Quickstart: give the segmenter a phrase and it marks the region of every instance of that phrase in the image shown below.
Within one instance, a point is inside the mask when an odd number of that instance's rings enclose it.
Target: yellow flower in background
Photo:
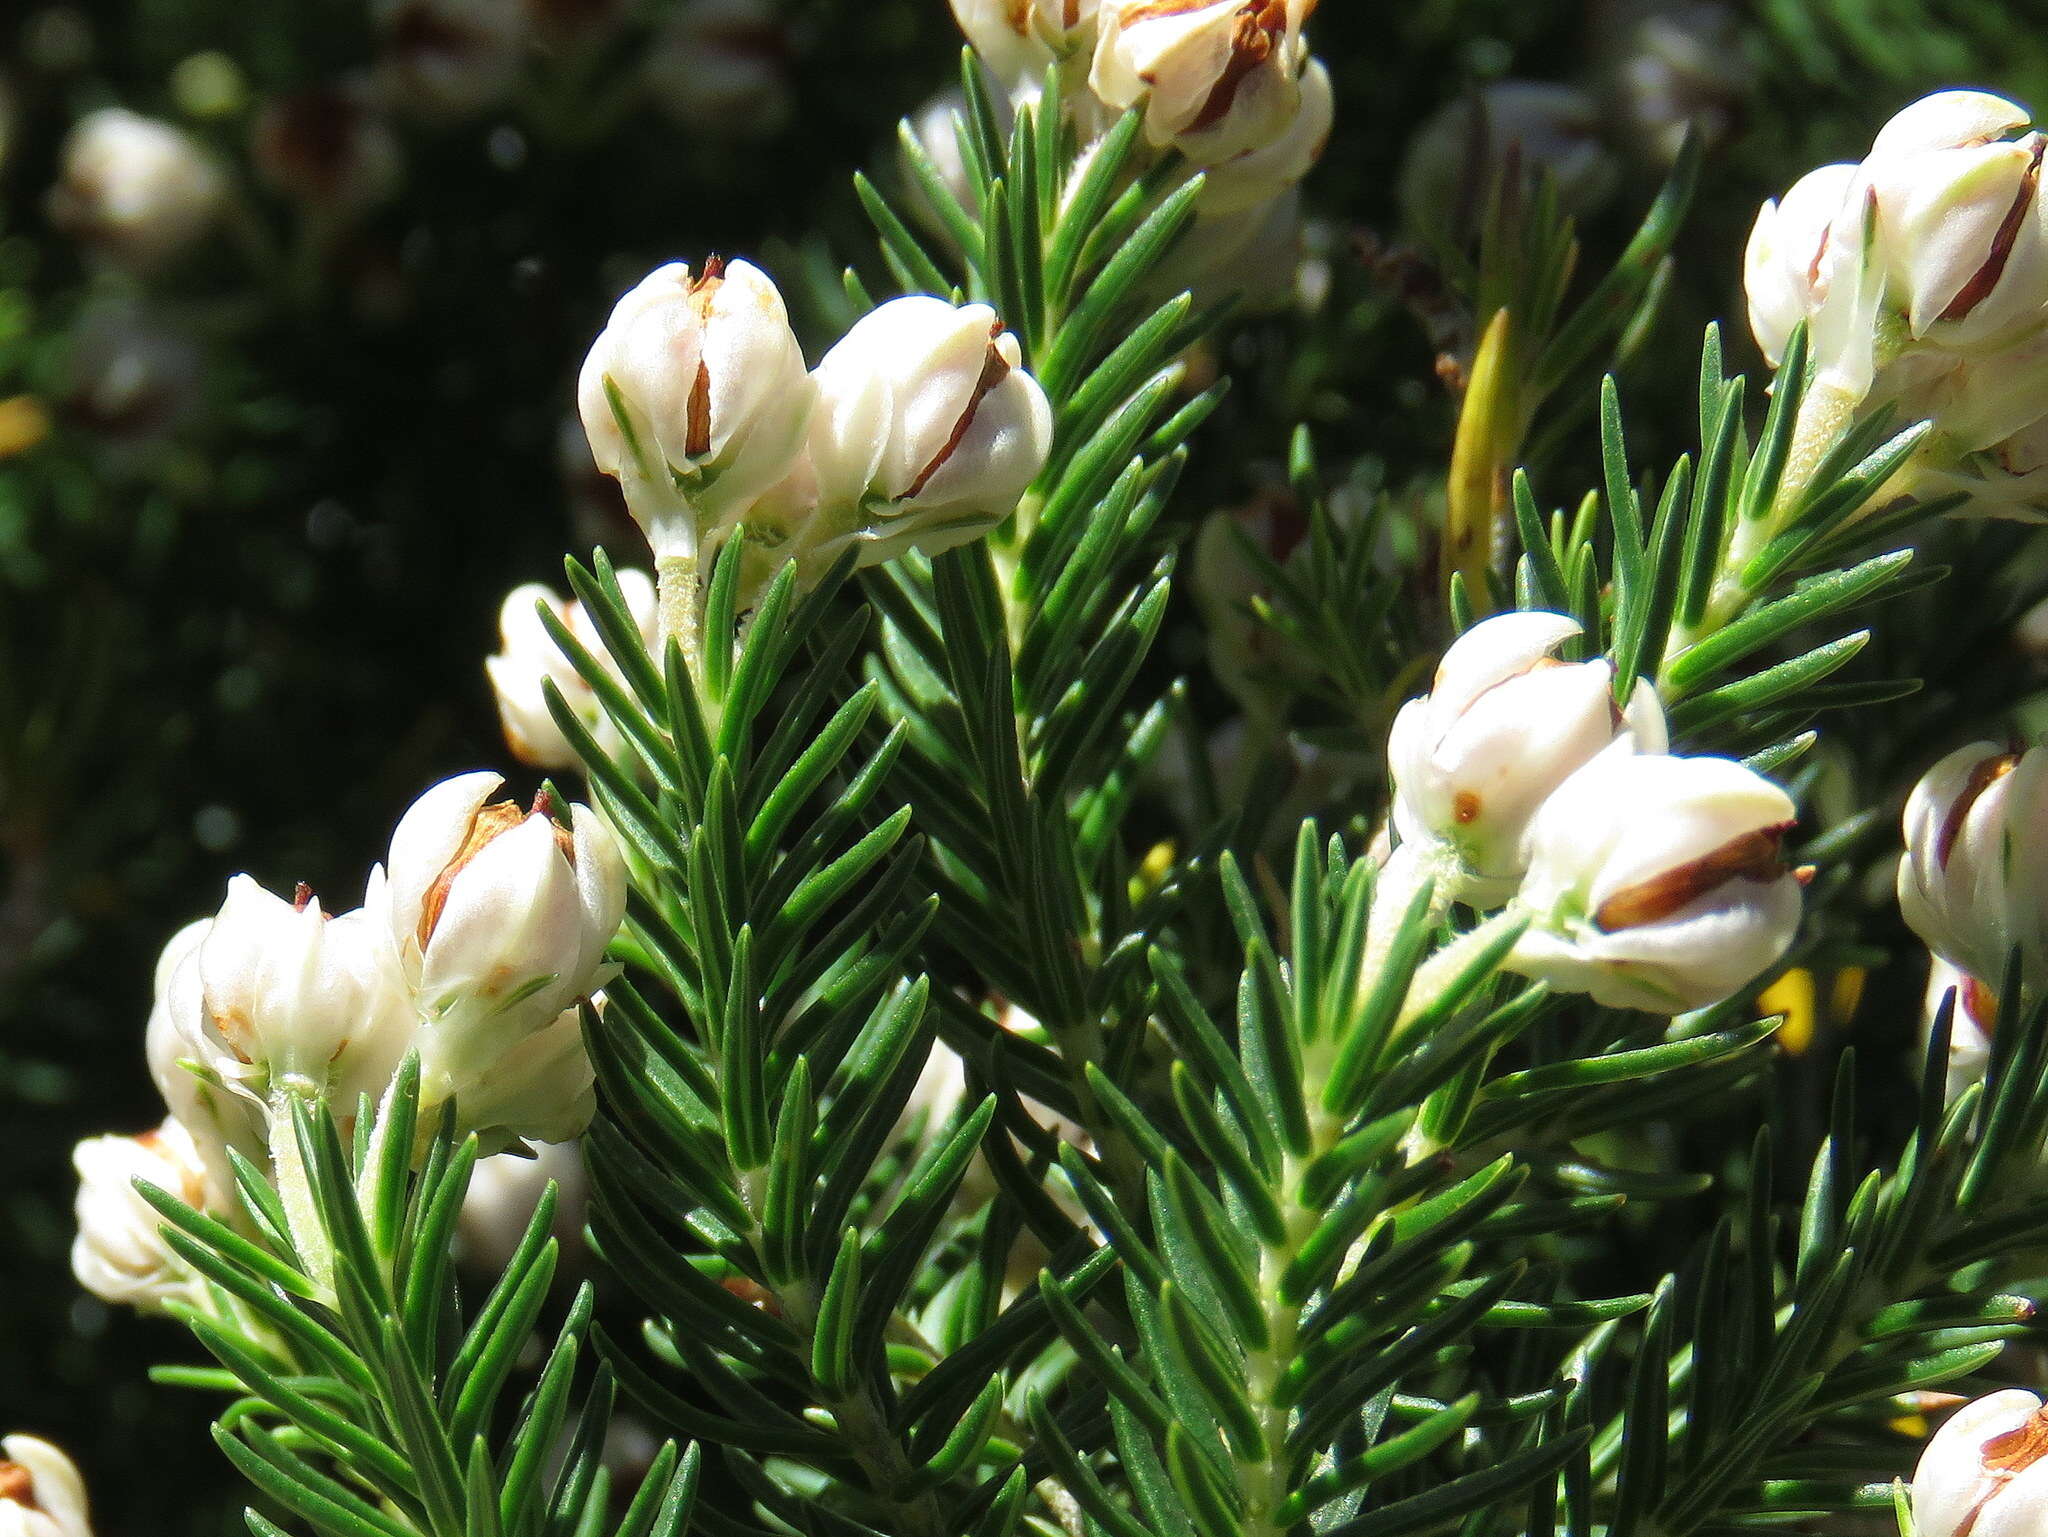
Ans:
[[[24,454],[39,446],[48,436],[52,425],[48,411],[36,397],[24,394],[0,401],[0,461]]]

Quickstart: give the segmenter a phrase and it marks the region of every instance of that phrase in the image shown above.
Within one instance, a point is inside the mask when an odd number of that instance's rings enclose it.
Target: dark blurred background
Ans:
[[[482,671],[500,598],[519,580],[557,580],[564,550],[639,548],[570,426],[573,373],[614,297],[660,259],[755,254],[789,290],[815,358],[845,259],[874,267],[849,172],[893,173],[895,124],[953,77],[959,41],[941,0],[799,0],[625,8],[605,0],[529,0],[515,76],[479,100],[415,102],[367,125],[363,81],[388,85],[400,38],[361,0],[124,0],[49,6],[14,0],[0,10],[0,906],[0,1427],[63,1442],[87,1469],[103,1534],[239,1531],[240,1492],[204,1437],[210,1402],[146,1382],[148,1365],[195,1355],[176,1327],[111,1311],[77,1291],[67,1268],[74,1141],[159,1118],[140,1052],[157,948],[245,868],[275,888],[307,880],[334,906],[352,905],[398,811],[434,777],[506,759]],[[1722,314],[1740,352],[1739,253],[1757,203],[1813,163],[1856,154],[1883,118],[1926,88],[1967,82],[2048,101],[2048,34],[2034,5],[1788,0],[1753,5],[1324,0],[1311,35],[1338,80],[1338,132],[1309,189],[1325,323],[1266,319],[1236,336],[1229,361],[1256,382],[1229,405],[1187,490],[1189,518],[1251,492],[1297,417],[1318,423],[1327,452],[1381,458],[1394,478],[1436,468],[1451,422],[1428,338],[1389,283],[1353,257],[1358,232],[1400,237],[1402,165],[1418,128],[1473,87],[1507,77],[1570,84],[1583,94],[1580,153],[1599,156],[1603,195],[1587,198],[1587,271],[1617,250],[1662,177],[1677,123],[1696,118],[1713,142],[1659,338],[1630,370],[1643,452],[1657,455],[1656,405],[1692,390],[1700,324]],[[141,280],[107,268],[47,211],[65,133],[84,114],[113,104],[178,123],[215,151],[238,185],[231,229]],[[404,163],[378,197],[343,209],[357,136],[372,128]],[[269,122],[269,180],[251,161]]]

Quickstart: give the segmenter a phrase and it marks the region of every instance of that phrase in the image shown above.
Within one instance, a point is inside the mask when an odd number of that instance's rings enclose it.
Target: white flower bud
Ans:
[[[2038,195],[2039,164],[2048,141],[2035,132],[2009,142],[2001,136],[2028,125],[2029,113],[2013,102],[1982,92],[1946,91],[1924,98],[1896,115],[1878,134],[1863,168],[1876,205],[1878,246],[1893,306],[1903,311],[1912,338],[1935,337],[1947,346],[1968,346],[2039,324],[2048,295],[2048,229]]]
[[[1547,176],[1564,210],[1578,215],[1596,209],[1611,193],[1620,175],[1616,160],[1601,137],[1600,103],[1576,88],[1555,83],[1510,79],[1493,82],[1443,105],[1417,129],[1406,153],[1400,175],[1399,202],[1409,224],[1450,238],[1481,215],[1495,178],[1515,171],[1522,191]]]
[[[787,474],[802,445],[814,391],[781,297],[768,277],[750,264],[711,259],[699,277],[679,262],[661,267],[621,298],[581,369],[577,403],[597,467],[618,479],[658,556],[694,557],[714,544],[753,500]]]
[[[1782,862],[1782,838],[1795,819],[1793,803],[1782,790],[1740,764],[1723,758],[1602,753],[1564,782],[1543,805],[1529,829],[1529,870],[1516,901],[1534,920],[1506,963],[1510,968],[1606,1005],[1673,1014],[1721,1001],[1778,960],[1792,942],[1802,913],[1801,876]]]
[[[621,736],[594,692],[547,631],[537,610],[542,603],[550,606],[576,638],[623,684],[623,676],[580,601],[563,599],[542,584],[528,582],[512,590],[501,605],[499,621],[502,650],[484,660],[506,741],[519,761],[544,770],[575,769],[580,761],[547,706],[542,685],[552,680],[569,707],[607,753],[619,751]],[[643,572],[622,568],[617,574],[620,588],[646,647],[652,652],[656,639],[656,599],[652,580]]]
[[[603,956],[623,917],[627,876],[613,835],[587,807],[571,806],[566,828],[540,807],[525,813],[509,802],[486,803],[503,781],[493,772],[461,775],[430,788],[404,815],[393,835],[387,875],[373,876],[369,904],[382,910],[418,1015],[423,1106],[456,1098],[464,1127],[501,1136],[563,1140],[581,1130],[590,1108],[590,1074],[574,1006],[603,981]]]
[[[910,133],[946,188],[963,208],[975,207],[975,193],[961,147],[959,129],[967,114],[964,91],[954,86],[929,99],[905,120]],[[950,234],[921,190],[916,188],[906,155],[904,178],[913,189],[912,206],[930,234],[950,240]],[[1005,105],[1001,97],[994,102],[999,111]]]
[[[377,0],[374,13],[382,40],[381,75],[395,104],[434,116],[453,117],[477,112],[508,96],[517,82],[528,37],[528,14],[523,0]]]
[[[158,266],[187,250],[213,226],[228,200],[228,183],[216,160],[188,134],[172,125],[119,108],[106,108],[87,115],[74,126],[63,147],[61,178],[49,197],[52,220],[112,261],[141,270]]]
[[[1929,976],[1923,1002],[1922,1043],[1930,1039],[1937,1015],[1951,991],[1955,994],[1943,1102],[1950,1103],[1968,1086],[1985,1080],[1991,1052],[1991,1034],[1996,1018],[1996,1004],[1987,986],[1941,958],[1931,954]]]
[[[1096,42],[1098,0],[950,0],[956,22],[987,68],[1006,89],[1039,82],[1051,65],[1090,54]]]
[[[2009,955],[2019,950],[2023,985],[2037,992],[2048,983],[2048,868],[2040,860],[2014,857],[2014,851],[2039,848],[2048,833],[2048,748],[2011,753],[1985,741],[1950,752],[1923,776],[1909,796],[1904,816],[1905,855],[1898,872],[1898,897],[1905,920],[1934,953],[1996,989],[2005,977]]]
[[[1044,465],[1052,443],[1052,414],[1043,390],[1022,368],[1019,344],[985,304],[956,307],[933,297],[913,296],[887,302],[860,320],[821,362],[814,376],[819,394],[808,443],[824,528],[836,542],[857,541],[864,565],[886,560],[911,544],[931,554],[970,541],[1006,518]]]
[[[2037,1394],[2012,1388],[1979,1398],[1958,1409],[1929,1439],[1911,1480],[1915,1537],[2030,1537],[2048,1523],[2048,1411]]]
[[[210,1179],[191,1134],[173,1117],[154,1130],[134,1137],[109,1135],[82,1140],[74,1149],[73,1164],[80,1181],[75,1203],[76,1231],[71,1250],[72,1271],[82,1287],[105,1301],[157,1312],[174,1300],[191,1300],[202,1292],[192,1271],[169,1249],[160,1233],[164,1220],[135,1190],[134,1181],[143,1179],[199,1210],[220,1210],[210,1198]]]
[[[1302,75],[1307,59],[1302,27],[1317,0],[1102,0],[1089,82],[1096,96],[1119,111],[1143,102],[1146,138],[1155,146],[1172,145],[1197,164],[1210,167],[1285,137],[1302,110]]]
[[[214,921],[210,917],[186,925],[164,946],[155,969],[153,1002],[146,1029],[146,1056],[149,1072],[173,1119],[184,1128],[207,1175],[206,1210],[234,1211],[237,1193],[228,1147],[260,1162],[265,1152],[265,1122],[262,1108],[216,1076],[205,1020],[203,987],[196,955]]]
[[[1483,621],[1461,636],[1445,653],[1429,694],[1404,704],[1389,733],[1388,760],[1395,787],[1394,822],[1404,843],[1446,852],[1459,898],[1487,907],[1511,897],[1528,864],[1531,821],[1552,791],[1597,754],[1617,744],[1623,752],[1662,753],[1667,747],[1666,725],[1653,685],[1638,679],[1625,713],[1614,703],[1612,664],[1604,659],[1564,664],[1551,654],[1582,627],[1566,615],[1514,611]]]
[[[487,1148],[507,1147],[518,1142],[567,1142],[583,1134],[596,1110],[594,1069],[585,1047],[581,1008],[572,1005],[536,1028],[498,1038],[430,1028],[422,1037],[423,1074],[432,1073],[422,1094],[434,1106],[450,1096],[458,1102],[461,1126],[478,1134]],[[602,992],[589,995],[592,1007],[603,1009]]]
[[[1972,513],[2035,522],[2048,519],[2048,371],[2048,330],[2002,351],[1979,356],[1930,351],[1905,355],[1893,364],[1886,387],[1902,420],[1933,420],[1940,430],[1907,474],[1912,493],[1924,500],[1958,491],[1970,497]]]
[[[0,1537],[93,1537],[83,1483],[74,1464],[61,1450],[39,1439],[19,1434],[0,1438]]]
[[[353,79],[306,88],[265,102],[251,128],[251,161],[266,184],[307,210],[332,220],[356,216],[383,201],[395,191],[403,175],[403,152],[396,133],[364,82]]]
[[[1810,172],[1794,183],[1781,199],[1766,202],[1760,210],[1745,248],[1744,283],[1751,329],[1767,360],[1775,367],[1795,326],[1818,313],[1832,268],[1827,258],[1835,224],[1857,179],[1857,166],[1833,163]]]
[[[1310,60],[1301,77],[1301,104],[1285,132],[1270,142],[1207,168],[1199,209],[1203,215],[1213,217],[1267,207],[1290,191],[1312,170],[1326,147],[1334,122],[1334,95],[1327,69],[1320,60]]]
[[[588,1181],[579,1143],[566,1141],[536,1145],[530,1156],[514,1152],[484,1157],[476,1165],[457,1220],[456,1245],[461,1261],[489,1273],[502,1272],[509,1263],[550,1181],[557,1187],[557,1205],[551,1231],[565,1247],[574,1244],[583,1226],[588,1194]]]
[[[2036,132],[2005,139],[2028,121],[2023,107],[1984,92],[1950,91],[1926,97],[1891,118],[1860,165],[1824,167],[1799,180],[1780,202],[1764,204],[1750,237],[1744,268],[1752,330],[1775,365],[1795,323],[1809,322],[1813,357],[1831,391],[1849,404],[1893,402],[1903,418],[1931,419],[1939,430],[1920,459],[1944,474],[1972,454],[1989,452],[2041,418],[2040,391],[2048,377],[2048,214],[2037,192],[2046,139]],[[2030,486],[2009,501],[2022,504],[2034,495]]]
[[[770,138],[787,125],[791,112],[790,39],[772,0],[686,0],[672,12],[650,47],[643,66],[643,77],[652,105],[681,126],[724,141]]]
[[[343,1118],[352,1114],[360,1094],[381,1095],[406,1050],[412,1017],[376,918],[362,909],[331,918],[302,886],[296,899],[287,902],[243,874],[230,881],[226,901],[169,981],[170,1030],[177,1042],[170,1055],[196,1062],[210,1085],[261,1104],[273,1087],[286,1082],[324,1094]]]

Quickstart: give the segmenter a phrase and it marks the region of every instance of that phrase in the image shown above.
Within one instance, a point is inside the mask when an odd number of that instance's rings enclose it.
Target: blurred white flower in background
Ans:
[[[463,1263],[490,1274],[502,1271],[511,1260],[550,1181],[557,1187],[557,1204],[550,1231],[567,1250],[578,1243],[587,1206],[588,1181],[579,1142],[535,1143],[529,1156],[512,1151],[482,1158],[476,1165],[459,1214],[456,1231],[457,1254]]]
[[[76,1232],[71,1249],[71,1268],[80,1285],[104,1301],[160,1312],[170,1300],[202,1300],[205,1291],[197,1276],[167,1247],[160,1230],[164,1221],[134,1188],[140,1178],[200,1210],[223,1210],[210,1199],[208,1173],[190,1133],[173,1117],[155,1129],[136,1136],[105,1135],[84,1140],[73,1149],[73,1164],[80,1182],[75,1202]]]
[[[789,123],[794,103],[790,75],[791,42],[776,0],[683,0],[668,13],[647,50],[641,67],[644,89],[655,108],[685,128],[719,141],[744,141],[771,138]]]
[[[73,127],[62,148],[60,178],[48,201],[52,221],[112,263],[144,270],[162,266],[194,246],[220,218],[230,195],[227,176],[211,153],[182,128],[120,108],[105,108],[86,115]]]
[[[543,685],[552,682],[578,720],[591,732],[599,748],[609,754],[621,749],[622,737],[593,690],[550,635],[537,610],[545,603],[612,676],[623,684],[623,675],[582,604],[535,582],[514,587],[501,605],[499,619],[501,649],[484,663],[508,746],[521,763],[547,770],[575,769],[580,760],[547,707]],[[656,638],[656,602],[653,580],[641,570],[619,569],[616,576],[644,646],[652,653]]]

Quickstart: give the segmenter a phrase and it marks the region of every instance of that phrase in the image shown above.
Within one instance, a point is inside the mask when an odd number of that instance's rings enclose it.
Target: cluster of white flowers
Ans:
[[[92,1537],[84,1486],[76,1468],[61,1450],[39,1439],[24,1435],[10,1435],[0,1440],[0,1537]]]
[[[373,66],[268,98],[251,117],[247,153],[254,181],[329,225],[359,216],[388,198],[399,186],[406,161],[399,124],[406,116],[447,123],[501,106],[517,94],[532,59],[581,57],[627,19],[623,4],[551,5],[545,0],[375,0],[370,9],[378,47]],[[221,224],[236,196],[235,176],[226,162],[185,127],[112,106],[87,113],[72,126],[48,200],[52,220],[107,264],[142,273],[160,268],[187,254]],[[641,47],[637,82],[651,104],[695,132],[739,139],[774,131],[789,116],[788,43],[775,0],[684,0],[666,10]]]
[[[98,1137],[81,1144],[74,1270],[82,1285],[107,1300],[151,1309],[198,1296],[189,1273],[161,1241],[157,1215],[132,1189],[138,1176],[205,1211],[233,1213],[232,1150],[262,1165],[284,1096],[322,1097],[346,1125],[363,1096],[380,1097],[409,1053],[420,1061],[422,1110],[431,1118],[452,1101],[460,1131],[477,1133],[489,1151],[529,1139],[550,1144],[579,1136],[594,1109],[593,1072],[584,1048],[579,1007],[605,980],[604,952],[624,916],[626,871],[614,836],[587,807],[493,801],[502,778],[485,771],[448,779],[421,795],[397,825],[386,864],[371,871],[362,907],[333,916],[303,887],[289,900],[237,875],[218,914],[180,930],[161,955],[147,1037],[148,1063],[171,1117],[143,1137]]]
[[[1180,264],[1191,281],[1219,272],[1258,272],[1252,256],[1299,239],[1298,185],[1320,157],[1334,122],[1334,96],[1325,65],[1311,56],[1303,31],[1316,0],[950,0],[957,22],[1011,107],[1037,102],[1049,72],[1061,75],[1061,103],[1086,141],[1128,109],[1142,109],[1144,142],[1155,152],[1176,151],[1206,179],[1193,232]],[[958,100],[950,94],[935,101],[913,121],[919,139],[938,166],[960,177],[954,139]]]
[[[617,0],[580,0],[573,5],[544,0],[377,0],[371,10],[380,36],[376,86],[396,109],[433,120],[460,120],[501,105],[516,96],[533,63],[587,58],[598,47],[631,57],[612,35],[634,20],[632,8]],[[790,116],[789,43],[777,0],[683,0],[651,11],[652,28],[638,45],[637,83],[651,105],[693,132],[731,141],[764,136],[781,128]]]
[[[774,558],[828,564],[850,545],[865,565],[915,546],[931,554],[976,537],[1010,514],[1051,451],[1052,416],[1045,394],[1023,367],[1019,345],[989,307],[914,295],[885,303],[866,316],[808,373],[779,291],[758,267],[713,259],[697,274],[679,262],[660,267],[620,300],[582,367],[577,402],[598,468],[617,478],[661,565],[694,566],[741,526]]]
[[[1742,765],[1722,758],[1670,756],[1662,708],[1652,685],[1639,678],[1618,706],[1613,668],[1605,659],[1566,663],[1552,653],[1581,631],[1577,621],[1557,614],[1517,611],[1476,624],[1446,652],[1430,693],[1403,706],[1388,741],[1401,857],[1454,897],[1482,909],[1507,905],[1530,921],[1507,966],[1606,1005],[1675,1013],[1725,999],[1782,957],[1802,914],[1801,876],[1782,859],[1782,843],[1797,814],[1785,792]]]
[[[1796,325],[1809,325],[1816,398],[1839,417],[1869,405],[1895,404],[1904,420],[1930,419],[1937,428],[1920,468],[1939,482],[1966,484],[1984,511],[2031,513],[2048,499],[2048,215],[2039,194],[2040,165],[2048,138],[2029,130],[2029,110],[2002,97],[1975,91],[1946,91],[1924,98],[1895,115],[1876,136],[1864,160],[1817,168],[1761,209],[1749,241],[1744,272],[1751,327],[1770,362],[1777,364]]]

